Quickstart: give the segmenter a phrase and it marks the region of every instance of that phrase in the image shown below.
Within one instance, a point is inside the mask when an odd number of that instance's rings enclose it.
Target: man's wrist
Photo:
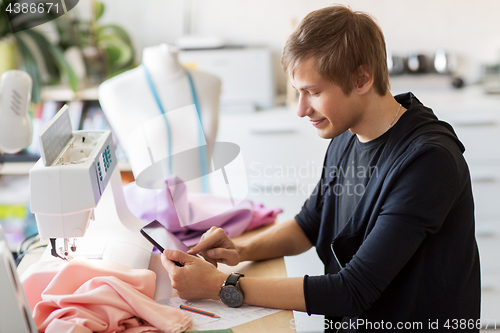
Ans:
[[[240,263],[241,262],[250,260],[249,259],[248,254],[249,253],[248,248],[248,243],[246,242],[241,242],[237,244],[234,245],[238,254]]]
[[[210,299],[218,300],[220,299],[218,294],[220,289],[224,283],[227,277],[227,274],[219,271],[219,272],[214,279],[213,287],[210,288],[211,292]]]

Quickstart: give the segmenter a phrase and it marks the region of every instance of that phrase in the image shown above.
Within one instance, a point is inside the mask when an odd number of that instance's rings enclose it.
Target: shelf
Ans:
[[[29,170],[34,166],[36,162],[7,162],[0,166],[0,175],[25,175],[29,174]]]
[[[85,89],[80,90],[75,93],[68,87],[60,85],[56,86],[47,86],[42,89],[41,97],[43,101],[57,101],[90,100],[98,100],[98,86],[89,87]]]

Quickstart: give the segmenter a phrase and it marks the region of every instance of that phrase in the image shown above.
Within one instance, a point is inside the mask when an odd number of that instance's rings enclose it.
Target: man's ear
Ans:
[[[373,85],[373,76],[371,72],[367,66],[360,66],[357,71],[356,76],[356,84],[355,88],[358,92],[358,94],[362,95],[366,93],[370,90]]]

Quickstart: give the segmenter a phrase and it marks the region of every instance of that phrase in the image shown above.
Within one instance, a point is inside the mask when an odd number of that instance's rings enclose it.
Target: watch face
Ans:
[[[225,304],[230,307],[238,307],[242,304],[243,300],[242,294],[233,286],[226,286],[221,292],[220,297],[224,304]]]

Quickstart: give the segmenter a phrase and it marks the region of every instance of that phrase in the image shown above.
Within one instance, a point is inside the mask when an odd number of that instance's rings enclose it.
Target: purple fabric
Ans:
[[[124,190],[126,202],[132,213],[147,223],[157,220],[171,231],[188,246],[197,244],[202,234],[213,226],[222,227],[230,238],[239,236],[245,231],[274,222],[278,214],[283,210],[279,208],[266,209],[260,204],[255,204],[250,201],[246,200],[235,206],[229,205],[227,199],[210,194],[200,193],[187,193],[184,183],[176,179],[174,183],[181,183],[174,186],[167,185],[165,189],[157,190],[140,188],[135,182],[125,185]]]

